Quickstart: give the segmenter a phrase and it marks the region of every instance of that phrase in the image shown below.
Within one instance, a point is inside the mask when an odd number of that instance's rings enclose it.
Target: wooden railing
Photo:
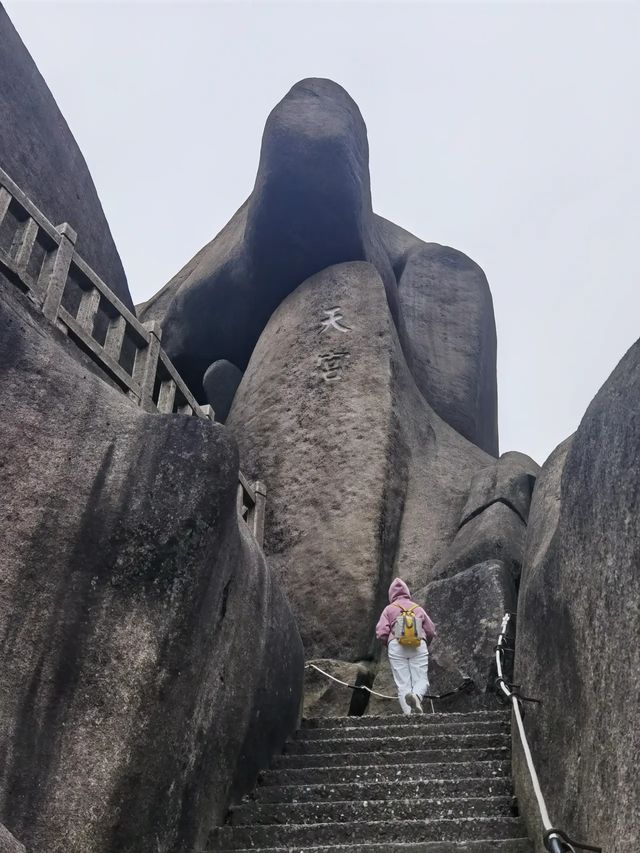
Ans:
[[[148,411],[193,416],[215,420],[212,407],[199,405],[161,345],[162,330],[157,322],[141,323],[75,250],[77,234],[66,222],[55,227],[1,168],[0,170],[0,265],[8,278],[38,305],[45,317],[71,338],[97,363],[134,403]],[[257,482],[252,487],[241,473],[238,488],[238,509],[262,546],[266,492],[263,483]]]

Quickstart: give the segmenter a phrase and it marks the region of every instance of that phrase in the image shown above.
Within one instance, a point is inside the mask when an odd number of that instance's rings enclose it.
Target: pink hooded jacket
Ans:
[[[407,610],[415,603],[410,598],[410,594],[407,584],[397,577],[391,584],[389,590],[389,605],[384,609],[376,626],[376,637],[388,643],[392,638],[392,631],[395,620],[401,613],[400,608],[391,605],[396,602]],[[413,611],[417,619],[421,619],[428,646],[436,635],[435,626],[422,607],[418,607]]]

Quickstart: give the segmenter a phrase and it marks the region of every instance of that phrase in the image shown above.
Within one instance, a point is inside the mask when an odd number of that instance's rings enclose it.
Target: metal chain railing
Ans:
[[[575,853],[576,848],[597,853],[603,853],[601,848],[572,840],[565,832],[552,825],[541,788],[524,727],[521,703],[526,702],[540,702],[538,700],[523,696],[519,692],[516,686],[507,682],[504,677],[503,670],[505,650],[514,651],[506,644],[507,630],[513,614],[506,613],[502,622],[501,630],[495,650],[497,674],[496,683],[504,696],[511,702],[520,740],[544,830],[543,840],[545,848],[551,853]]]

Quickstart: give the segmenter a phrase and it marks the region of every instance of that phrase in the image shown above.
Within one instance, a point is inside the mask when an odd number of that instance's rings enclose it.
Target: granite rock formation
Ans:
[[[498,560],[511,571],[515,582],[520,578],[528,517],[532,494],[540,467],[529,457],[522,453],[508,452],[478,471],[471,480],[468,497],[462,512],[457,533],[454,540],[431,571],[435,577],[448,577],[487,561]]]
[[[398,281],[400,305],[408,339],[413,373],[419,388],[434,410],[459,433],[493,455],[498,453],[496,366],[496,337],[492,298],[486,278],[481,268],[461,252],[435,244],[424,244],[407,252]]]
[[[203,387],[207,403],[212,406],[215,413],[215,419],[220,423],[225,423],[228,415],[236,392],[242,379],[242,373],[236,366],[225,360],[220,360],[213,363],[206,371],[203,378]]]
[[[260,473],[269,485],[265,550],[294,608],[308,656],[356,661],[376,656],[373,628],[393,574],[402,575],[412,587],[429,581],[431,568],[454,533],[451,519],[459,519],[472,475],[492,460],[456,433],[434,413],[419,392],[407,368],[379,274],[371,264],[354,262],[331,267],[306,281],[277,308],[259,340],[235,398],[227,424],[239,443],[244,470],[251,478]]]
[[[18,842],[15,838],[1,823],[0,826],[0,853],[25,853],[25,846]]]
[[[75,345],[46,322],[14,287],[3,282],[0,292],[0,397],[4,413],[0,449],[4,523],[0,527],[0,651],[3,671],[0,680],[0,816],[32,853],[136,853],[189,850],[203,846],[210,826],[222,820],[230,796],[246,789],[296,724],[302,685],[303,653],[295,621],[256,543],[235,510],[239,454],[225,429],[202,419],[144,413],[67,353]]]
[[[542,699],[543,705],[527,713],[526,726],[552,820],[576,839],[598,844],[613,853],[632,853],[640,837],[640,778],[637,767],[640,744],[638,713],[640,702],[640,574],[638,569],[640,478],[638,453],[640,426],[636,413],[640,404],[640,341],[629,350],[592,402],[573,437],[558,448],[545,464],[533,497],[519,599],[515,679],[528,694]],[[521,756],[516,754],[515,768],[520,798],[533,825],[534,809]]]
[[[427,244],[372,212],[366,127],[356,104],[340,86],[329,80],[309,79],[298,82],[270,114],[266,124],[255,187],[249,199],[214,240],[202,249],[159,293],[140,308],[141,318],[160,320],[164,329],[163,344],[194,392],[202,398],[202,376],[210,364],[224,358],[244,370],[271,314],[303,281],[333,264],[365,260],[374,266],[384,284],[387,302],[408,364],[422,393],[439,415],[472,442],[496,456],[497,448],[496,344],[492,302],[486,279],[478,266],[459,252],[436,244]]]
[[[67,222],[78,232],[77,251],[129,308],[134,309],[124,270],[85,160],[50,91],[0,2],[0,166],[54,224]]]

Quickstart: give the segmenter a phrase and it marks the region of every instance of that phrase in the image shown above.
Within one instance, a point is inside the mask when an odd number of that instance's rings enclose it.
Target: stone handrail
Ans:
[[[157,322],[141,323],[75,250],[77,234],[66,222],[55,227],[4,171],[0,168],[0,265],[8,278],[39,306],[46,318],[72,339],[97,363],[134,403],[151,412],[188,415],[215,420],[212,407],[199,405],[161,345],[161,327]],[[266,489],[260,481],[251,486],[241,473],[238,488],[238,510],[252,530],[261,546],[263,541]]]

